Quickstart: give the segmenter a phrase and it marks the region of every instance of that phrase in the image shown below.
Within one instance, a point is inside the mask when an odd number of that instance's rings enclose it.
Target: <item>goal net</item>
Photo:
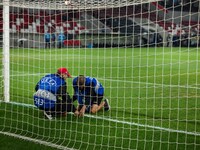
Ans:
[[[192,0],[177,1],[171,0],[165,1],[149,0],[23,0],[0,0],[0,48],[2,62],[0,66],[1,71],[0,98],[0,138],[4,140],[0,144],[1,149],[11,148],[16,150],[29,145],[30,149],[139,149],[200,149],[200,103],[199,99],[200,87],[200,74],[199,33],[200,5],[198,0]],[[60,67],[66,67],[73,78],[66,78],[68,92],[71,98],[74,94],[73,79],[79,75],[83,75],[95,78],[104,86],[104,98],[108,99],[111,111],[105,111],[104,107],[95,114],[85,113],[83,117],[77,117],[71,112],[64,116],[51,119],[45,118],[43,111],[38,109],[34,104],[33,96],[36,85],[41,78],[48,74],[55,74]],[[78,107],[78,101],[74,101],[74,105]]]

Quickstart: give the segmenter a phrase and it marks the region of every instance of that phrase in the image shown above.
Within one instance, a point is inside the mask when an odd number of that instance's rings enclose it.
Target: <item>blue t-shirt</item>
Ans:
[[[45,35],[45,42],[50,42],[51,37],[50,33],[45,33],[44,37]]]
[[[95,78],[93,78],[88,76],[86,77],[85,78],[85,86],[84,90],[79,90],[78,87],[77,83],[78,77],[77,77],[73,79],[73,83],[74,93],[77,98],[79,104],[83,104],[85,103],[84,100],[85,96],[89,96],[91,95],[91,91],[93,91],[96,95],[103,96],[104,94],[104,88],[100,82]]]
[[[62,33],[61,32],[58,36],[58,40],[59,42],[63,42],[65,39],[65,35]]]
[[[51,39],[53,41],[55,41],[56,37],[54,33],[50,36],[52,36]]]
[[[47,75],[42,78],[41,79],[37,84],[38,85],[38,89],[41,89],[46,90],[54,94],[57,94],[58,92],[58,90],[61,86],[66,85],[66,81],[58,75],[56,74],[49,74]]]
[[[37,84],[36,92],[33,97],[34,99],[34,103],[38,108],[43,109],[47,109],[55,107],[56,99],[56,94],[58,94],[58,90],[62,87],[60,86],[66,86],[66,81],[58,75],[54,74],[49,74],[41,78],[41,79]]]

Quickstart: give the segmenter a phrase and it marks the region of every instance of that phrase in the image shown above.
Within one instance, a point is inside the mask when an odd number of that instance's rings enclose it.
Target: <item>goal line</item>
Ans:
[[[200,132],[191,132],[180,130],[176,130],[168,128],[158,127],[160,126],[154,126],[142,124],[137,123],[133,122],[124,121],[110,118],[108,118],[104,116],[103,117],[101,116],[86,114],[85,115],[86,117],[93,118],[101,120],[103,120],[111,122],[124,124],[132,126],[136,126],[141,127],[154,129],[159,130],[170,132],[179,133],[185,134],[187,135],[200,136]],[[17,105],[26,107],[30,107],[34,108],[36,106],[29,104],[14,102],[7,102],[15,105]],[[74,114],[72,113],[68,113],[72,115]],[[0,101],[0,102],[4,102],[2,101]]]

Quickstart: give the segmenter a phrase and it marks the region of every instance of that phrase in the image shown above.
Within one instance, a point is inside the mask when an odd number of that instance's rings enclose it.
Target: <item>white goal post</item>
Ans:
[[[5,102],[9,102],[10,100],[10,77],[9,79],[10,75],[10,55],[9,51],[10,53],[9,46],[10,48],[9,41],[10,37],[9,28],[9,6],[6,0],[4,0],[3,3],[4,3],[3,8],[3,20],[4,18],[3,27],[3,57],[3,71],[4,75],[3,73],[4,81],[3,79],[4,83],[4,100]]]
[[[12,147],[18,149],[29,145],[30,149],[45,149],[49,147],[57,149],[115,149],[185,149],[200,150],[200,116],[199,112],[200,108],[199,96],[200,90],[199,82],[200,62],[199,48],[200,44],[200,0],[186,0],[182,1],[164,0],[0,0],[0,58],[2,59],[0,81],[0,136],[5,136],[5,143],[10,143],[10,137],[21,139],[18,144]],[[74,93],[73,84],[73,79],[79,75],[83,75],[96,78],[104,86],[104,98],[108,99],[111,109],[106,112],[103,107],[97,114],[85,113],[84,117],[77,117],[71,112],[67,113],[61,117],[45,118],[44,112],[38,109],[34,104],[33,96],[36,84],[44,75],[56,73],[59,67],[66,67],[73,78],[66,79],[67,91],[72,99]],[[0,149],[6,149],[13,144],[4,145],[0,144]],[[74,100],[74,105],[78,107],[78,102]]]

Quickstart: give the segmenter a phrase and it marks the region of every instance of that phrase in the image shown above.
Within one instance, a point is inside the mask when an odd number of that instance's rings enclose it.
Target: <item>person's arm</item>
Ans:
[[[67,107],[68,113],[69,111],[74,113],[75,116],[78,116],[79,114],[79,112],[73,103],[73,101],[67,92],[68,96],[66,97],[68,97],[67,102]]]
[[[77,109],[74,113],[75,116],[80,116],[80,117],[84,116],[86,108],[86,107],[83,100],[83,96],[81,96],[78,90],[78,87],[76,86],[74,86],[74,92],[73,101],[76,100],[78,101],[78,111]]]
[[[39,86],[38,83],[37,83],[35,87],[35,91],[38,91]]]
[[[67,87],[66,85],[61,85],[63,86],[60,86],[57,92],[57,96],[61,97],[64,102],[67,102],[67,95],[66,91]]]
[[[77,100],[78,90],[77,86],[73,86],[74,92],[72,100],[73,102]]]
[[[77,94],[78,90],[77,83],[77,77],[73,79],[73,84],[72,82],[73,86],[74,93],[72,98],[73,102],[76,100],[77,100]]]
[[[97,94],[98,94],[98,91],[100,87],[100,83],[97,79],[93,78],[92,80],[91,87],[92,91]]]
[[[73,103],[73,102],[69,94],[69,93],[66,92],[67,87],[65,86],[67,85],[64,85],[60,87],[58,91],[59,91],[58,94],[62,97],[62,101],[66,103],[67,103],[67,110],[72,112],[77,113],[77,110]]]
[[[83,103],[82,96],[80,96],[84,94],[80,92],[82,91],[79,91],[79,88],[77,84],[78,77],[76,77],[73,81],[73,88],[74,90],[73,101],[78,100],[78,103],[82,105]]]
[[[86,104],[85,106],[84,104],[79,112],[79,116],[82,117],[84,116],[86,108]]]

